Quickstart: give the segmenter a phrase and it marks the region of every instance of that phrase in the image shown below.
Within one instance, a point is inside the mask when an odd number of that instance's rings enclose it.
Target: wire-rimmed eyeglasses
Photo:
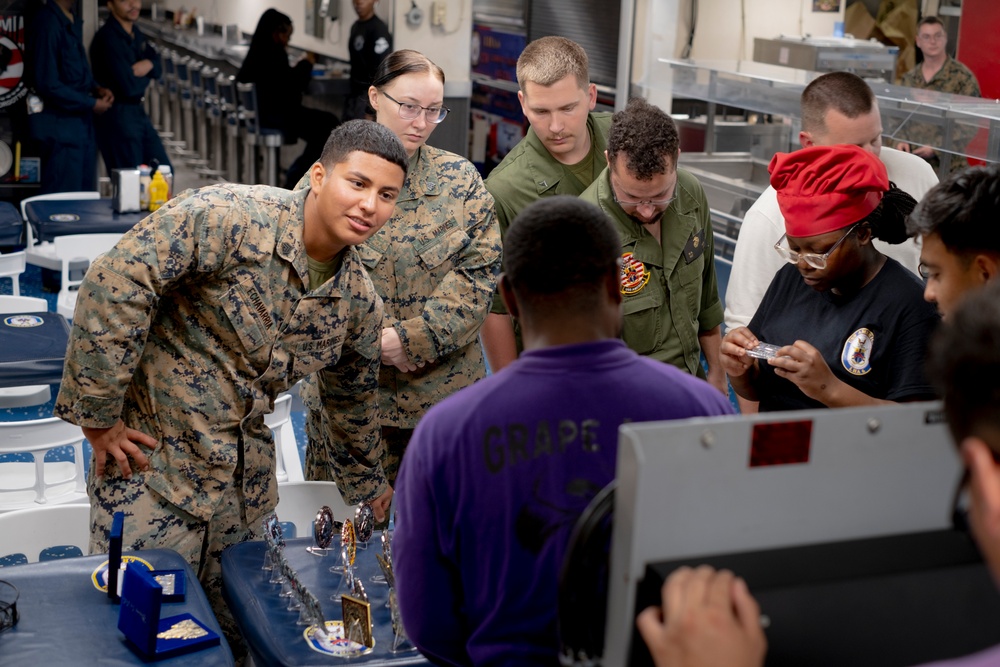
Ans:
[[[781,246],[781,242],[786,239],[787,234],[783,234],[775,244],[774,249],[784,260],[791,264],[797,264],[800,259],[804,261],[810,266],[816,269],[825,269],[829,258],[837,249],[862,223],[859,222],[854,225],[826,252],[822,254],[810,253],[801,253],[794,251],[787,247]]]
[[[411,103],[401,102],[395,99],[387,93],[380,91],[385,97],[399,106],[399,117],[405,120],[415,120],[422,111],[427,122],[438,124],[443,121],[450,111],[448,107],[443,106],[439,107],[425,107]]]
[[[617,186],[612,177],[611,182],[611,188],[613,199],[621,208],[637,208],[642,205],[648,205],[657,209],[664,209],[676,198],[675,194],[662,199],[632,200],[628,200],[620,198],[617,193]]]

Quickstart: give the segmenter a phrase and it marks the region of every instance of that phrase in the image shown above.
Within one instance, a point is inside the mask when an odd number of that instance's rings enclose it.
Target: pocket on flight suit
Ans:
[[[626,297],[623,304],[623,309],[625,324],[622,337],[628,347],[640,354],[648,354],[655,348],[658,338],[660,329],[659,314],[659,304],[656,298],[651,295],[642,295],[634,297]]]

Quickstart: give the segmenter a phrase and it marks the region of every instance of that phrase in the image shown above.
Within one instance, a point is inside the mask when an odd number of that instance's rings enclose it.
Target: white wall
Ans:
[[[771,38],[781,35],[795,35],[832,36],[835,21],[843,21],[845,5],[854,0],[841,0],[839,13],[813,12],[813,0],[698,0],[697,30],[691,57],[699,59],[752,59],[754,37]],[[686,19],[690,10],[689,0],[681,0],[681,13]]]
[[[698,0],[695,36],[689,57],[696,60],[752,60],[754,37],[771,38],[781,35],[832,35],[835,22],[842,21],[846,4],[854,0],[841,0],[840,12],[828,13],[813,12],[813,0]],[[691,0],[635,0],[635,34],[632,44],[632,91],[665,108],[669,108],[671,99],[671,69],[658,62],[660,58],[680,58],[687,43],[691,16]]]
[[[376,10],[379,15],[385,17],[393,32],[396,49],[409,48],[421,51],[445,71],[447,82],[446,95],[468,95],[470,84],[471,0],[437,0],[446,7],[444,28],[430,26],[431,1],[423,0],[418,3],[425,13],[422,23],[417,29],[407,26],[405,16],[411,6],[409,0],[379,0]],[[291,42],[292,46],[343,60],[348,60],[347,38],[356,16],[350,0],[329,0],[339,4],[339,19],[335,21],[326,20],[325,38],[321,40],[305,33],[305,11],[307,0],[161,0],[157,6],[172,11],[195,8],[209,23],[222,24],[237,23],[241,31],[252,34],[260,16],[265,10],[272,7],[290,16],[295,29]]]

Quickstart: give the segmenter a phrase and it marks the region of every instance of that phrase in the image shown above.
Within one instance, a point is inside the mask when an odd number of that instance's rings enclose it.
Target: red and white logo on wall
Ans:
[[[24,70],[23,50],[24,46],[24,17],[18,14],[0,13],[0,109],[8,107],[27,95],[27,89],[23,80]]]

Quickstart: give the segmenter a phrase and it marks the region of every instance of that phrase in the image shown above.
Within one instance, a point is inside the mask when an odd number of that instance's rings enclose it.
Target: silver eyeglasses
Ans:
[[[666,198],[653,200],[654,199],[640,200],[636,201],[632,200],[627,200],[619,198],[617,194],[617,187],[612,178],[612,192],[613,200],[622,207],[636,208],[643,204],[648,205],[658,209],[667,207],[676,197],[672,195]]]
[[[425,107],[416,104],[401,102],[395,99],[387,93],[380,91],[385,97],[399,106],[399,117],[405,120],[415,120],[422,111],[427,122],[435,124],[440,124],[451,110],[447,107]]]
[[[787,247],[781,246],[781,242],[786,239],[787,234],[783,234],[775,244],[774,249],[784,260],[791,264],[797,264],[800,258],[810,266],[816,269],[825,269],[827,265],[828,259],[836,250],[858,226],[863,224],[859,222],[854,225],[826,252],[822,254],[808,253],[801,253],[794,251]]]

